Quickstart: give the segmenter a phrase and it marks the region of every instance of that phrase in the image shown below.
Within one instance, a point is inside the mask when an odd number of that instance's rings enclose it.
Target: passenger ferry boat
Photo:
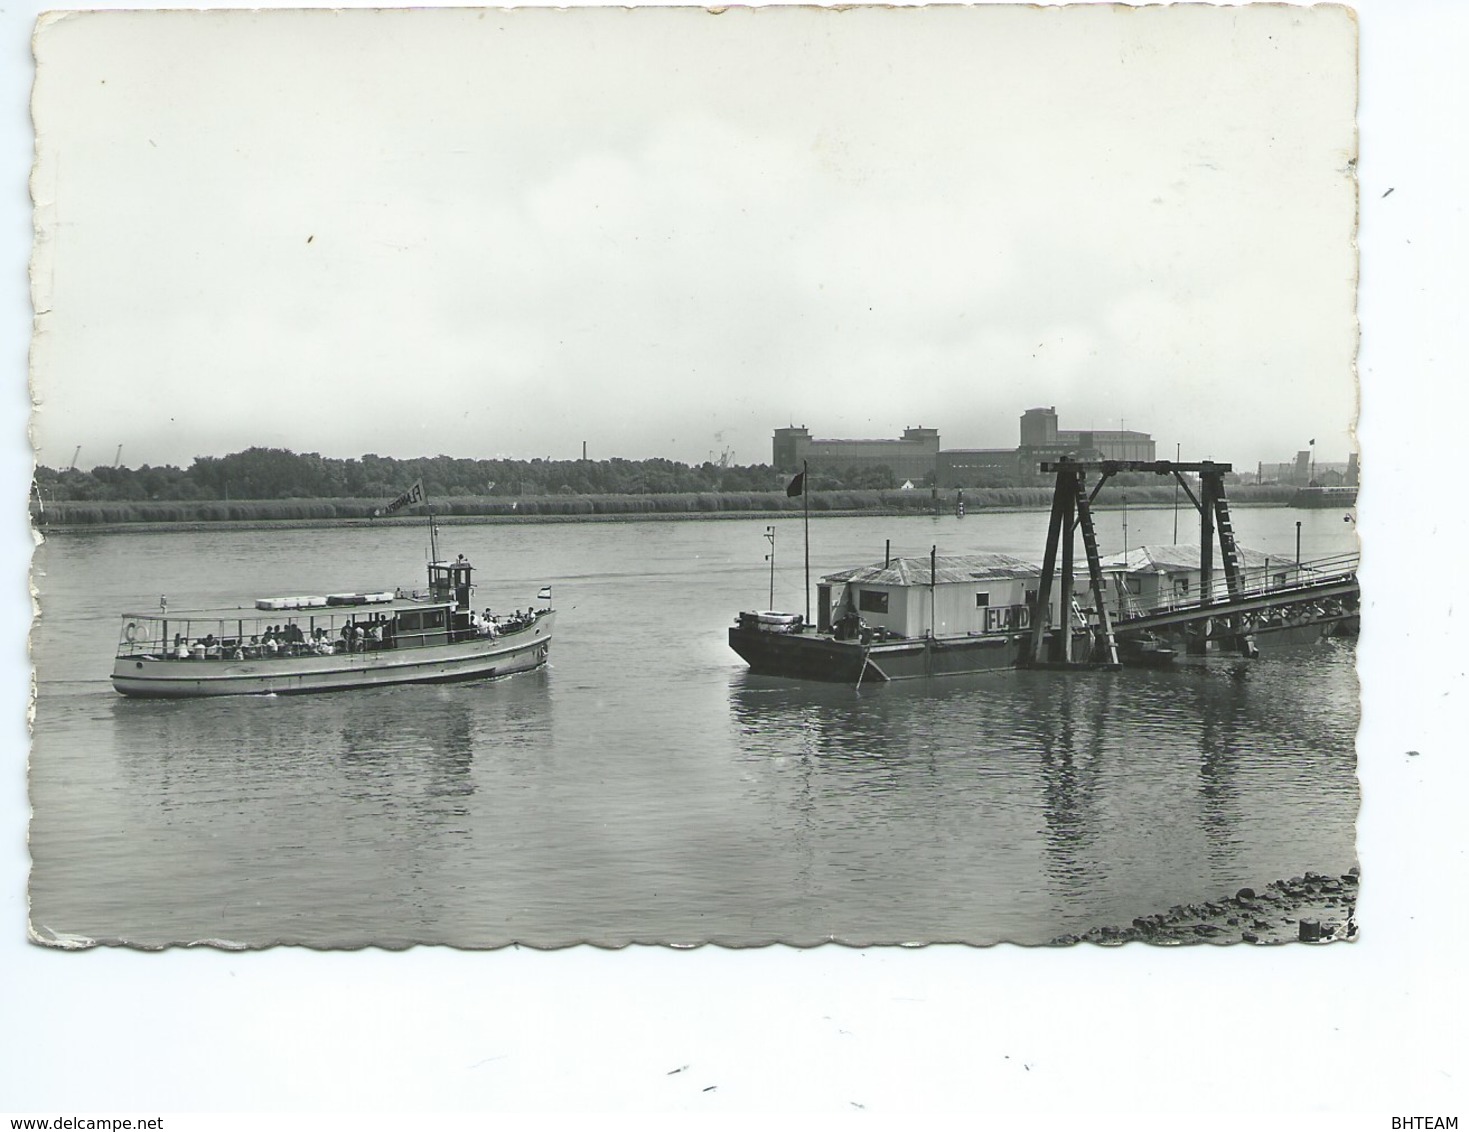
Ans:
[[[555,616],[548,586],[539,592],[544,605],[510,617],[483,617],[471,608],[473,567],[462,555],[454,562],[430,562],[428,593],[408,595],[397,592],[334,594],[322,597],[261,598],[250,608],[125,613],[111,681],[118,692],[130,696],[163,698],[323,692],[395,684],[443,682],[493,677],[535,668],[547,661]]]
[[[396,684],[449,682],[493,677],[535,668],[547,662],[555,617],[549,585],[540,590],[534,605],[509,617],[473,610],[473,567],[462,554],[453,562],[438,561],[436,524],[429,513],[430,553],[427,593],[341,593],[324,596],[257,598],[251,608],[169,611],[163,600],[157,613],[125,613],[112,676],[114,689],[127,696],[167,698],[324,692]],[[382,510],[384,514],[425,501],[421,479]]]

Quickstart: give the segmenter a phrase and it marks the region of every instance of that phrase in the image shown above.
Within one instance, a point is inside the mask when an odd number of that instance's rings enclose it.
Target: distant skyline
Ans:
[[[287,448],[299,454],[314,452],[331,459],[356,460],[368,455],[387,456],[388,452],[348,453],[326,452],[316,448],[292,448],[288,445],[245,445],[225,451],[201,452],[182,461],[149,461],[130,458],[126,444],[108,453],[89,454],[85,448],[71,451],[77,455],[76,469],[87,471],[100,466],[117,466],[137,469],[147,462],[151,466],[171,465],[186,468],[198,458],[226,456],[253,447]],[[768,441],[764,451],[745,455],[731,448],[711,449],[703,455],[688,458],[661,453],[639,454],[620,451],[596,452],[588,448],[587,459],[594,461],[617,459],[636,461],[663,458],[695,466],[708,462],[718,463],[727,457],[727,463],[743,466],[772,464],[772,445]],[[1253,471],[1257,465],[1292,464],[1300,451],[1312,451],[1316,463],[1346,465],[1351,449],[1329,449],[1308,440],[1292,451],[1250,462],[1232,461],[1238,471]],[[583,458],[579,444],[574,452],[525,454],[501,453],[422,452],[392,456],[396,459],[430,458],[441,455],[459,459],[484,460],[530,460],[573,461]],[[960,448],[1013,449],[1019,444],[1018,415],[1016,433],[1009,443],[974,445],[951,444],[941,425],[927,426],[938,428],[943,450]],[[812,439],[899,439],[903,429],[895,429],[888,435],[842,437],[830,436],[812,428]],[[1083,431],[1103,431],[1114,428],[1150,433],[1141,423],[1131,425],[1076,426]],[[63,458],[53,463],[38,458],[37,463],[55,470],[67,469],[72,463],[72,453],[62,453]],[[1174,458],[1174,447],[1158,442],[1157,458],[1161,460]],[[1222,462],[1231,462],[1227,456],[1215,456]],[[1072,428],[1062,419],[1063,427]]]
[[[1322,459],[1345,460],[1355,408],[1355,25],[1344,8],[1004,8],[845,11],[653,9],[97,13],[50,18],[38,34],[37,335],[33,357],[37,461],[53,467],[110,465],[177,464],[258,445],[340,457],[579,458],[656,458],[768,463],[773,429],[803,423],[821,437],[886,437],[918,424],[940,429],[944,448],[1012,448],[1024,409],[1055,404],[1063,428],[1144,430],[1163,454],[1227,460],[1242,468],[1288,460],[1314,437]]]

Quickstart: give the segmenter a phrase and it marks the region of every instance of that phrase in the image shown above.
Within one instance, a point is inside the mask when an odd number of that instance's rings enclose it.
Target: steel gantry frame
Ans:
[[[1242,592],[1241,564],[1224,486],[1224,475],[1232,471],[1232,464],[1209,461],[1074,461],[1066,458],[1041,464],[1041,471],[1057,475],[1036,608],[1033,612],[1029,655],[1031,664],[1070,666],[1093,663],[1090,656],[1079,661],[1073,656],[1072,613],[1075,557],[1074,534],[1080,527],[1092,590],[1096,598],[1102,666],[1119,667],[1117,636],[1106,603],[1091,505],[1109,479],[1120,472],[1140,472],[1174,477],[1200,515],[1200,613],[1193,618],[1202,622],[1201,644],[1210,638],[1210,618],[1207,611],[1213,602],[1214,559],[1213,550],[1216,533],[1229,597],[1235,600]],[[1060,551],[1060,632],[1050,632],[1050,649],[1047,645],[1051,599]],[[1246,656],[1257,653],[1252,637],[1234,632],[1229,636]],[[1200,493],[1196,496],[1184,473],[1198,474]],[[1089,472],[1100,473],[1095,485],[1088,492],[1086,479]]]

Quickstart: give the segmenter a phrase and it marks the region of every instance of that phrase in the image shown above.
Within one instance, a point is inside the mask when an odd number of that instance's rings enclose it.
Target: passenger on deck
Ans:
[[[195,660],[202,660],[206,659],[206,647],[203,640],[196,640],[191,647],[190,652],[191,658]]]
[[[216,639],[212,633],[206,636],[204,642],[206,659],[220,659],[221,655],[221,644]]]
[[[261,654],[260,640],[258,635],[252,635],[249,642],[244,648],[244,654],[245,658],[250,659],[258,658]]]
[[[173,656],[177,659],[188,659],[190,654],[188,645],[183,639],[181,634],[176,634],[174,639]]]
[[[275,658],[279,655],[280,649],[280,645],[272,631],[268,629],[265,635],[262,643],[263,655],[267,658]]]

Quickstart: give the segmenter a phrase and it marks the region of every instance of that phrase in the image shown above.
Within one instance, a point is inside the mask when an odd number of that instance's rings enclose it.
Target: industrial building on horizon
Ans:
[[[777,470],[784,472],[799,471],[804,463],[814,469],[843,470],[858,466],[887,466],[901,480],[917,482],[934,473],[940,450],[939,430],[921,427],[906,427],[901,439],[812,439],[805,425],[775,429],[773,444],[773,463]]]
[[[1040,482],[1040,464],[1066,456],[1081,460],[1155,460],[1156,444],[1148,433],[1126,430],[1060,430],[1055,407],[1028,409],[1020,419],[1020,445],[1012,449],[941,449],[938,429],[908,426],[899,439],[814,439],[804,425],[775,429],[772,460],[777,469],[787,472],[800,470],[804,461],[811,468],[832,470],[887,465],[899,481],[930,482],[941,489]]]
[[[1346,486],[1359,487],[1359,462],[1357,453],[1350,453],[1347,462],[1316,462],[1312,448],[1298,451],[1294,461],[1286,463],[1258,463],[1254,481],[1258,484],[1279,484],[1300,487],[1314,486],[1335,487]]]

